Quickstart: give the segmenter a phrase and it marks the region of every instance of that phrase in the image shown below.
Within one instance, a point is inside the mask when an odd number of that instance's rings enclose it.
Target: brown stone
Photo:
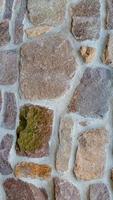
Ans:
[[[16,50],[10,50],[8,51],[1,51],[0,54],[0,84],[2,85],[6,85],[13,84],[17,81],[18,71],[17,53]]]
[[[29,99],[33,100],[38,99],[52,99],[60,96],[64,94],[64,92],[70,88],[70,82],[73,77],[75,73],[75,65],[76,65],[74,57],[72,53],[72,48],[68,40],[64,39],[63,36],[56,34],[58,35],[50,35],[41,37],[35,41],[28,43],[24,44],[21,48],[21,53],[20,74],[20,86],[22,95],[25,99]]]
[[[106,42],[106,43],[103,55],[103,63],[106,64],[111,64],[112,67],[113,63],[113,34],[111,34],[107,37]]]
[[[97,179],[102,177],[104,173],[105,163],[106,159],[105,146],[108,141],[107,135],[105,129],[92,129],[92,130],[85,132],[82,133],[79,138],[79,142],[76,156],[76,160],[74,170],[75,176],[76,174],[77,179],[88,180]]]
[[[80,200],[80,195],[78,189],[72,184],[65,180],[63,180],[58,178],[54,178],[54,185],[55,193],[54,191],[55,195],[55,200]]]
[[[41,27],[37,26],[39,27],[34,27],[26,29],[25,32],[28,38],[35,38],[39,36],[52,30],[53,29],[49,26],[39,26]]]
[[[12,93],[5,92],[4,97],[4,104],[3,115],[3,119],[2,126],[8,129],[15,129],[16,122],[17,110],[15,95]]]
[[[105,24],[105,28],[109,30],[112,29],[113,29],[113,1],[111,0],[106,0],[106,15]]]
[[[76,40],[82,40],[93,39],[97,39],[99,38],[100,28],[100,5],[99,0],[95,0],[91,1],[87,0],[82,0],[77,4],[72,6],[71,15],[72,22],[71,25],[71,31]]]
[[[11,19],[12,13],[12,8],[14,0],[5,0],[4,3],[5,1],[5,5],[3,17],[5,19]]]
[[[73,126],[74,124],[72,120],[68,118],[64,117],[64,119],[63,117],[60,124],[59,137],[59,146],[57,151],[56,160],[56,169],[59,171],[66,171],[68,170],[68,166],[71,153],[72,139],[71,135]]]
[[[6,195],[6,199],[9,200],[48,200],[47,194],[45,190],[43,189],[38,188],[32,184],[29,184],[24,182],[20,180],[15,180],[14,178],[10,178],[6,180],[3,185]]]
[[[17,136],[16,149],[18,154],[20,155],[32,157],[40,157],[47,156],[49,152],[49,142],[52,132],[53,115],[53,111],[47,108],[38,106],[28,105],[24,105],[20,110],[20,117],[19,115],[20,120],[19,125],[17,129]]]
[[[25,178],[29,177],[34,179],[34,178],[38,179],[36,178],[41,178],[46,179],[50,178],[51,174],[51,167],[50,167],[47,165],[43,164],[41,165],[33,163],[21,162],[22,163],[18,163],[15,167],[15,176],[19,178],[21,178],[25,177]]]
[[[110,196],[109,191],[107,187],[104,183],[98,183],[90,185],[89,194],[89,200],[100,200],[98,199],[103,200],[110,200]]]
[[[3,20],[5,21],[0,22],[0,46],[6,45],[9,41],[10,40],[9,31],[9,21],[7,20]]]
[[[81,47],[80,49],[80,53],[83,58],[83,60],[86,62],[84,63],[88,63],[87,64],[92,62],[96,56],[96,49],[92,47]]]

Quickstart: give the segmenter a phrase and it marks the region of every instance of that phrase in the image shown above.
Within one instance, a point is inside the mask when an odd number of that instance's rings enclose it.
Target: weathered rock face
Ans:
[[[113,1],[111,0],[106,0],[106,18],[105,25],[106,29],[113,29]]]
[[[26,178],[28,177],[33,178],[37,178],[35,179],[40,178],[46,179],[50,178],[51,174],[51,167],[50,167],[47,165],[41,165],[33,163],[21,162],[22,163],[18,163],[15,167],[15,173],[16,177],[21,178],[25,177]]]
[[[10,40],[9,31],[9,21],[7,20],[3,20],[5,21],[0,22],[0,46],[6,45],[9,41]]]
[[[100,5],[99,0],[92,0],[94,1],[86,0],[82,0],[78,3],[79,4],[73,5],[72,10],[71,16],[72,15],[71,31],[76,40],[82,40],[93,39],[97,39],[99,38],[100,26]]]
[[[59,35],[52,36],[48,35],[50,36],[45,36],[37,40],[27,44],[24,44],[21,48],[21,54],[20,75],[20,86],[23,98],[34,100],[37,99],[52,99],[60,96],[63,95],[66,90],[69,89],[70,85],[70,81],[73,77],[75,73],[75,60],[72,53],[72,48],[70,45],[69,41],[68,41],[61,36]]]
[[[57,178],[54,178],[54,182],[55,194],[55,200],[73,200],[71,199],[75,200],[73,199],[77,200],[80,200],[80,195],[78,190],[75,186],[68,182],[68,181]]]
[[[48,200],[47,194],[44,189],[40,189],[31,184],[26,183],[20,180],[16,180],[12,178],[7,179],[4,183],[4,186],[3,184],[6,194],[6,196],[7,200],[21,200],[19,199],[28,200]]]
[[[20,113],[20,120],[19,125],[17,129],[17,136],[16,149],[18,154],[23,155],[34,157],[38,157],[47,156],[49,152],[47,151],[49,150],[48,147],[49,147],[48,143],[50,139],[52,133],[53,111],[46,108],[38,106],[29,105],[25,105],[25,106],[21,108]]]
[[[103,55],[103,60],[104,64],[111,64],[112,67],[113,63],[113,34],[111,34],[107,37],[106,42],[106,44]]]
[[[80,48],[80,53],[83,58],[83,59],[85,62],[86,63],[91,63],[94,59],[96,56],[96,49],[92,47],[84,47],[84,46]]]
[[[104,172],[105,164],[106,159],[105,146],[108,141],[107,135],[105,129],[97,129],[95,130],[93,129],[89,131],[82,133],[79,138],[79,142],[76,156],[76,160],[75,164],[74,171],[75,174],[78,179],[87,180],[97,179],[102,177]]]
[[[110,95],[111,81],[111,74],[110,70],[103,68],[97,68],[95,69],[87,68],[84,73],[83,77],[80,82],[80,83],[76,89],[72,98],[71,102],[69,106],[69,112],[77,112],[81,115],[91,117],[103,117],[108,110],[108,103]]]
[[[72,129],[74,124],[72,120],[68,118],[64,117],[61,121],[59,133],[59,137],[60,143],[57,151],[56,162],[56,169],[59,171],[66,171],[68,170],[68,166],[71,153],[72,139],[71,135]]]
[[[12,169],[10,163],[8,162],[8,158],[10,150],[12,146],[13,140],[13,136],[8,134],[4,136],[0,144],[0,173],[3,175],[8,175],[12,173]]]
[[[5,6],[3,18],[6,19],[11,19],[12,13],[12,8],[14,0],[4,0],[5,4]]]
[[[110,200],[110,196],[109,191],[106,185],[102,183],[96,183],[98,184],[94,184],[90,185],[89,196],[89,200],[100,200],[98,199],[103,200]]]
[[[31,38],[35,38],[50,31],[53,29],[49,26],[39,26],[37,27],[33,27],[25,29],[25,32],[28,38],[33,39]]]

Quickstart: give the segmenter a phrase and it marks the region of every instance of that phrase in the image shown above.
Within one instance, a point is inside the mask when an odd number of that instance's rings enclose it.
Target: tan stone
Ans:
[[[80,53],[86,63],[91,63],[95,57],[96,55],[96,49],[92,47],[81,47],[80,49]]]
[[[111,64],[112,66],[113,62],[113,34],[111,34],[107,37],[106,42],[106,43],[103,55],[103,63],[106,64]]]
[[[48,32],[52,30],[53,29],[49,26],[42,26],[38,27],[34,27],[26,29],[25,32],[28,38],[34,38]]]
[[[82,133],[79,138],[79,142],[76,156],[76,160],[75,164],[74,171],[75,174],[78,179],[86,180],[97,179],[102,177],[104,173],[105,163],[106,159],[105,146],[108,141],[106,130],[102,128],[103,129],[93,129],[89,131],[85,132]]]
[[[41,165],[33,163],[21,162],[22,163],[18,163],[15,167],[15,171],[14,169],[15,176],[19,178],[24,178],[22,177],[26,178],[30,177],[31,178],[41,178],[46,179],[50,178],[51,174],[51,167],[50,167],[47,165],[43,164]]]

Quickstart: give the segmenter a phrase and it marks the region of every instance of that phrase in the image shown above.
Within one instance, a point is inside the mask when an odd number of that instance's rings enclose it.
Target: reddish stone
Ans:
[[[6,19],[11,19],[12,13],[12,8],[14,0],[5,0],[5,6],[4,10],[5,8],[3,18]]]
[[[107,187],[104,183],[98,183],[90,185],[89,194],[89,200],[110,200],[110,195],[109,191]]]
[[[10,40],[9,31],[9,21],[7,20],[3,20],[5,21],[0,22],[0,46],[6,45],[9,41]]]

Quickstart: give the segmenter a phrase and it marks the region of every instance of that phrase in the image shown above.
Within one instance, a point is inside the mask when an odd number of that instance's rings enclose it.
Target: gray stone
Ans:
[[[89,200],[110,200],[110,196],[109,191],[107,187],[104,183],[98,183],[90,185],[89,194]]]
[[[11,19],[12,13],[12,8],[14,0],[5,0],[5,5],[3,18],[6,19]]]
[[[106,0],[106,17],[105,24],[105,28],[109,30],[113,29],[113,1],[111,0]]]

